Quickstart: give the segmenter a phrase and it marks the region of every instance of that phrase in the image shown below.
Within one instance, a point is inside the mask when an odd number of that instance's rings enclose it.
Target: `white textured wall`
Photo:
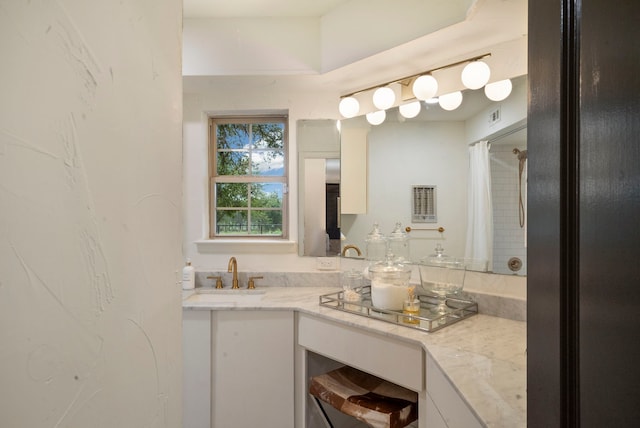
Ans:
[[[174,272],[181,267],[181,0],[166,0],[161,6],[152,1],[134,0],[99,2],[79,0],[0,0],[0,255],[0,427],[176,427],[181,425],[180,293]]]

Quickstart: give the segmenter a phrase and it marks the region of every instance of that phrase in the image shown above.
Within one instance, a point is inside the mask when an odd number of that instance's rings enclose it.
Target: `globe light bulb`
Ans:
[[[461,75],[461,79],[464,86],[470,89],[478,89],[487,84],[490,77],[490,68],[484,61],[473,61],[466,65],[463,70]]]
[[[391,88],[387,87],[380,87],[374,92],[373,97],[373,103],[375,107],[381,110],[385,110],[389,108],[394,105],[395,99],[395,93]]]
[[[421,106],[420,101],[415,101],[410,103],[404,104],[399,106],[399,111],[402,116],[406,118],[414,118],[419,114],[421,110]]]
[[[461,92],[457,91],[452,93],[446,94],[439,96],[439,101],[440,107],[445,110],[450,111],[454,110],[460,106],[463,100],[463,96]]]
[[[372,125],[378,125],[382,123],[383,123],[386,118],[386,114],[385,110],[378,110],[380,111],[371,112],[366,114],[366,118],[368,122]]]
[[[486,85],[484,89],[485,94],[487,98],[493,101],[501,101],[507,98],[510,94],[512,90],[512,83],[510,79],[506,79],[500,81],[494,82]]]
[[[437,92],[438,88],[438,84],[436,79],[431,75],[424,75],[418,77],[414,82],[412,88],[413,93],[416,98],[420,100],[426,100],[434,97]]]
[[[339,111],[343,117],[347,118],[351,118],[357,115],[359,111],[360,106],[358,100],[353,97],[346,97],[341,100],[339,104]]]

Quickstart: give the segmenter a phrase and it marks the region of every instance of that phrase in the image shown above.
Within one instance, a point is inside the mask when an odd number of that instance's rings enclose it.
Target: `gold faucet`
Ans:
[[[248,284],[248,289],[255,289],[255,280],[258,279],[263,279],[263,276],[255,276],[253,277],[249,277]]]
[[[362,256],[361,250],[355,245],[351,244],[344,246],[341,254],[344,258],[349,249],[354,249],[357,253],[358,256]]]
[[[216,280],[216,284],[215,288],[218,289],[222,289],[223,287],[222,279],[221,276],[207,276],[206,279],[214,279]]]
[[[238,283],[237,268],[237,261],[235,257],[231,257],[229,261],[228,268],[228,272],[232,272],[233,273],[232,278],[232,289],[238,289],[239,287]]]

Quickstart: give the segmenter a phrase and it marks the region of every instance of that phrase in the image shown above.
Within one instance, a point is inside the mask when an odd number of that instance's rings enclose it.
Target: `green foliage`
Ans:
[[[232,183],[216,183],[216,208],[240,208],[236,210],[216,210],[217,234],[241,234],[282,235],[282,192],[266,192],[264,183]],[[233,124],[217,124],[216,129],[217,176],[243,176],[260,173],[257,168],[265,163],[269,164],[278,157],[282,157],[284,153],[284,125],[280,123],[237,123]],[[257,165],[252,165],[252,157],[261,162]],[[257,152],[258,156],[252,156],[251,152]]]

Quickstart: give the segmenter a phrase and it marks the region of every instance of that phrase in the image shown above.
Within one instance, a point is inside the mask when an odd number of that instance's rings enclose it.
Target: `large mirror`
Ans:
[[[456,111],[445,111],[437,106],[426,106],[417,118],[405,119],[391,108],[383,125],[371,126],[361,116],[341,122],[343,138],[347,129],[363,129],[366,134],[366,152],[355,166],[343,159],[340,166],[343,175],[352,168],[366,166],[366,182],[361,186],[367,204],[363,212],[339,215],[339,233],[333,229],[331,214],[347,201],[335,205],[335,190],[341,183],[334,169],[340,153],[340,134],[334,121],[298,121],[300,195],[300,255],[313,256],[336,255],[347,246],[355,246],[365,255],[365,240],[374,223],[378,223],[384,234],[389,234],[398,222],[409,228],[411,258],[415,261],[434,252],[436,245],[440,244],[450,256],[463,257],[467,251],[467,238],[473,225],[469,223],[469,196],[470,174],[470,148],[480,141],[488,141],[488,150],[491,190],[491,212],[486,216],[491,223],[491,262],[485,270],[495,273],[526,275],[526,75],[513,80],[513,92],[506,100],[495,103],[487,100],[482,91],[465,91],[463,105]],[[435,220],[418,223],[413,215],[413,186],[435,188]],[[347,250],[345,256],[358,257],[356,250]]]

